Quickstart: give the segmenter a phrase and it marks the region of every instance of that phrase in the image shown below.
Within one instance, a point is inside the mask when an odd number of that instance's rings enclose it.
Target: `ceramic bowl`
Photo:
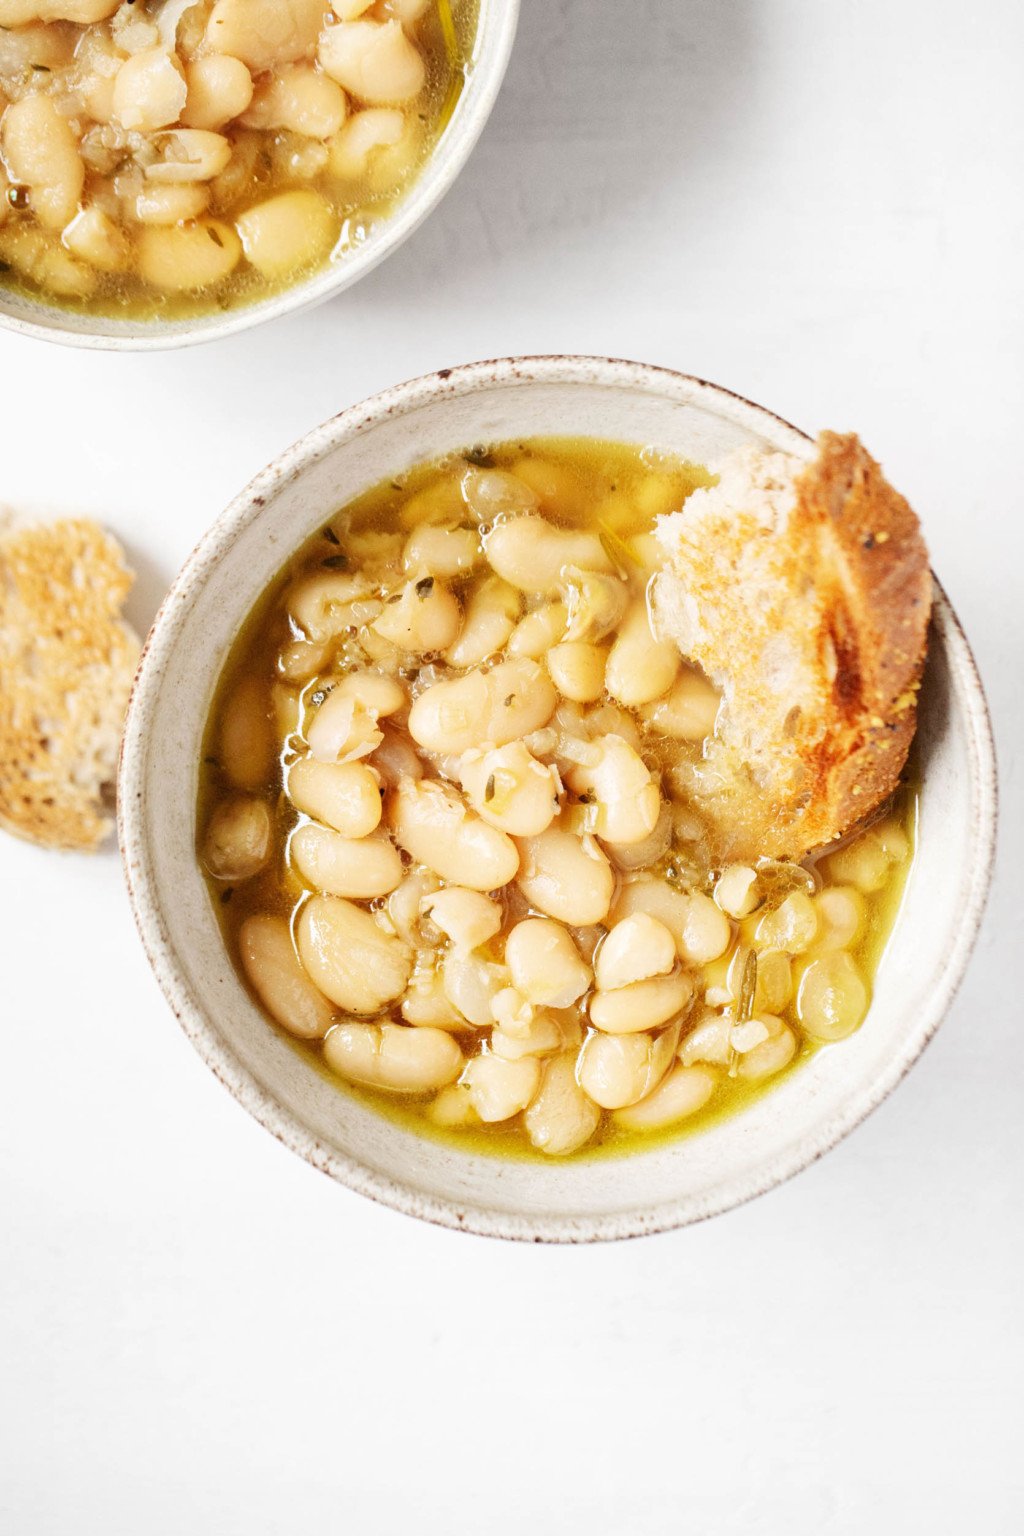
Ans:
[[[937,593],[920,720],[921,795],[919,847],[894,933],[878,971],[870,1015],[855,1036],[818,1054],[744,1112],[699,1133],[624,1156],[542,1162],[482,1156],[417,1136],[373,1112],[317,1074],[265,1021],[235,976],[194,857],[197,768],[207,713],[225,655],[252,605],[289,555],[338,507],[365,488],[418,462],[475,443],[557,433],[648,443],[703,461],[752,443],[811,457],[812,440],[774,415],[719,387],[662,369],[603,359],[541,358],[474,364],[403,384],[339,415],[308,435],[260,474],[215,523],[181,572],[149,636],[128,714],[119,786],[120,834],[130,894],[143,942],[169,1003],[201,1055],[241,1103],[283,1142],[345,1185],[420,1218],[475,1232],[534,1241],[591,1241],[655,1232],[705,1218],[757,1195],[808,1165],[857,1125],[898,1084],[947,1011],[974,944],[989,881],[995,822],[994,757],[984,697],[966,639],[941,589]]]
[[[81,313],[16,294],[0,286],[0,324],[18,333],[68,345],[114,351],[155,351],[226,337],[262,323],[316,305],[351,286],[394,251],[432,211],[457,178],[478,139],[494,105],[510,56],[518,20],[519,0],[480,0],[472,66],[452,120],[411,188],[390,217],[380,222],[363,244],[337,263],[286,289],[248,306],[175,320],[125,320]]]

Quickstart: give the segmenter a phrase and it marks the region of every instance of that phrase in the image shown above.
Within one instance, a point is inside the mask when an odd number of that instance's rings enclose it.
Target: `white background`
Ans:
[[[233,1103],[180,1035],[136,943],[115,855],[64,859],[4,841],[0,890],[0,1199],[6,1236],[0,1270],[0,1528],[14,1536],[453,1532],[771,1533],[1016,1532],[1024,1528],[1020,1435],[1024,1009],[1022,1003],[1021,413],[1024,406],[1024,311],[1021,294],[1024,16],[1015,0],[964,7],[946,0],[525,0],[518,44],[500,104],[468,169],[435,217],[389,263],[332,305],[228,343],[149,358],[86,355],[0,335],[0,498],[22,508],[96,514],[123,538],[140,573],[132,614],[144,628],[178,565],[230,496],[279,449],[335,410],[401,378],[474,358],[529,351],[599,351],[676,366],[733,387],[806,427],[856,428],[923,517],[934,560],[977,650],[1000,737],[1004,822],[999,877],[973,968],[947,1024],[898,1094],[840,1148],[779,1192],[695,1230],[586,1251],[520,1248],[423,1227],[345,1192],[284,1150]]]

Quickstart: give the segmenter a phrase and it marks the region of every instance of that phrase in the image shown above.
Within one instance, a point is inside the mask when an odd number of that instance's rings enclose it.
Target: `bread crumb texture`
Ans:
[[[123,718],[139,652],[139,641],[120,613],[133,579],[117,542],[90,520],[64,520],[0,530],[0,828],[51,848],[95,850],[110,832],[114,782]]]
[[[722,858],[798,857],[843,835],[872,812],[896,787],[916,729],[917,696],[926,654],[932,588],[927,553],[917,518],[854,435],[821,434],[813,463],[751,447],[722,464],[717,485],[693,492],[682,511],[658,519],[657,534],[669,561],[652,586],[651,603],[656,628],[706,673],[723,695],[715,730],[700,761],[690,767],[688,791]]]

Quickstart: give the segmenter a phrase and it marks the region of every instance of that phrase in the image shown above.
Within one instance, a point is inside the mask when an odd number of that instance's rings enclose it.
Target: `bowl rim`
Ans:
[[[348,254],[336,267],[327,267],[261,301],[224,312],[192,317],[200,329],[193,330],[190,322],[120,321],[114,316],[83,316],[101,328],[78,331],[67,326],[66,319],[79,313],[30,299],[27,314],[19,305],[12,309],[5,290],[0,286],[0,326],[16,334],[50,343],[87,350],[134,353],[175,350],[224,339],[325,302],[359,281],[403,244],[437,207],[462,172],[491,115],[509,63],[519,18],[520,0],[481,0],[470,75],[453,117],[407,193],[380,226],[379,235]]]
[[[707,1197],[687,1195],[657,1205],[596,1214],[534,1217],[433,1196],[371,1168],[321,1140],[275,1098],[236,1057],[208,1019],[181,966],[163,919],[147,845],[142,807],[146,740],[165,668],[190,609],[189,590],[239,533],[261,515],[275,487],[389,416],[410,412],[425,403],[497,387],[543,383],[657,386],[691,402],[713,401],[718,412],[739,425],[771,427],[774,438],[785,437],[800,456],[809,457],[814,441],[782,417],[721,386],[672,369],[618,359],[558,354],[488,360],[435,371],[389,388],[347,408],[311,430],[260,471],[216,519],[188,556],[159,610],[141,652],[126,715],[118,772],[118,838],[132,914],[146,955],[175,1017],[207,1065],[245,1109],[286,1146],[348,1188],[401,1212],[453,1230],[534,1243],[581,1243],[632,1238],[687,1226],[743,1204],[794,1177],[846,1137],[893,1091],[925,1049],[950,1007],[963,978],[982,922],[995,860],[998,791],[994,738],[983,685],[964,629],[936,577],[933,620],[950,668],[965,698],[970,779],[970,855],[964,866],[963,917],[912,1035],[882,1073],[864,1083],[825,1126]]]

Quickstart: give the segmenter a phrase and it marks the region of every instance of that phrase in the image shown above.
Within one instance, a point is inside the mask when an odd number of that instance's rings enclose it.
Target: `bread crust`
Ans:
[[[95,849],[113,827],[106,799],[112,793],[122,722],[139,652],[139,641],[120,613],[133,579],[117,542],[89,520],[63,520],[51,524],[16,527],[0,534],[0,828],[53,849]]]
[[[656,622],[722,689],[723,704],[716,730],[686,786],[721,858],[798,857],[843,835],[877,808],[897,785],[916,729],[917,694],[925,662],[932,579],[917,517],[855,436],[825,432],[819,437],[817,458],[807,466],[779,454],[763,460],[762,484],[750,488],[746,505],[727,505],[720,491],[697,492],[682,513],[660,521],[659,536],[670,558],[670,572],[658,578],[653,600]]]

